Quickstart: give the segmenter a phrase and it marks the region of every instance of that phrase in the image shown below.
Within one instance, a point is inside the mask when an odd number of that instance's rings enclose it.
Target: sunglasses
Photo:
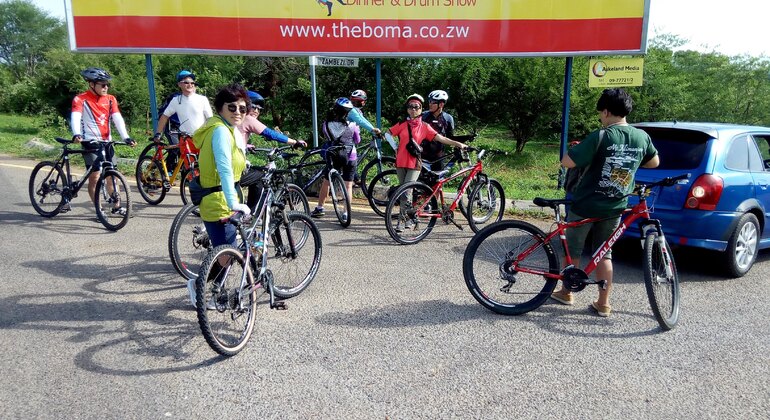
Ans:
[[[257,110],[261,112],[263,109],[264,108],[260,106],[255,104],[251,104],[250,107],[253,110]]]
[[[183,82],[179,82],[185,85],[188,85],[197,86],[197,83],[195,82],[181,81]]]
[[[228,104],[227,105],[227,109],[232,113],[240,112],[240,114],[246,114],[247,112],[247,108],[244,104],[239,106],[234,103],[230,103]]]
[[[408,109],[417,110],[421,109],[422,107],[422,106],[414,104],[415,105],[411,105],[407,106]]]
[[[110,87],[110,83],[95,82],[97,83],[94,83],[98,86],[106,87]]]

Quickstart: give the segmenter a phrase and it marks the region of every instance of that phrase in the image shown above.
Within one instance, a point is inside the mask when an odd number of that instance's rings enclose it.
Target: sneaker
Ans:
[[[311,212],[310,216],[315,218],[319,218],[325,216],[325,212],[323,208],[321,207],[317,207]]]
[[[212,296],[209,300],[206,305],[206,309],[209,310],[215,310],[217,309],[216,302],[216,296]]]
[[[187,287],[191,303],[195,308],[196,306],[196,302],[197,298],[195,289],[195,285],[196,279],[193,278],[188,280]]]
[[[69,202],[65,202],[63,206],[61,207],[60,212],[63,213],[69,212],[71,210],[71,206]]]
[[[344,212],[342,216],[343,221],[344,220],[348,220],[348,213],[346,212]]]
[[[115,215],[126,216],[126,215],[128,212],[126,208],[124,207],[116,207],[118,208],[113,208],[111,209],[111,213]]]
[[[603,317],[609,317],[612,309],[610,305],[600,305],[596,302],[592,302],[591,307],[596,313],[598,316]]]
[[[574,305],[574,299],[571,293],[567,292],[563,289],[553,293],[549,296],[553,299],[565,305]]]

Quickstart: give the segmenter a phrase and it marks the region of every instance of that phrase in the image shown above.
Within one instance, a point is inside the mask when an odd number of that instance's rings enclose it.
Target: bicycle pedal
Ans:
[[[607,290],[608,284],[609,283],[605,280],[600,280],[595,282],[595,284],[597,284],[601,290]]]
[[[171,189],[172,187],[172,186],[168,181],[164,181],[163,184],[163,188],[167,191]]]
[[[286,302],[282,301],[276,301],[272,303],[271,308],[271,309],[282,310],[287,310],[288,308],[288,306]]]

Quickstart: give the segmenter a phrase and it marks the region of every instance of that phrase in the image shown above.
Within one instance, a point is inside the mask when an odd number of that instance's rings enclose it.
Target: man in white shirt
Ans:
[[[195,131],[204,124],[207,119],[213,116],[213,112],[208,99],[204,96],[196,93],[196,89],[195,74],[186,70],[181,70],[176,77],[178,86],[181,93],[171,99],[159,119],[156,133],[155,134],[153,140],[160,141],[162,131],[168,122],[170,117],[176,114],[180,124],[179,130],[191,136]],[[177,153],[170,153],[167,163],[170,171],[174,166]],[[178,143],[178,136],[171,136],[171,140],[174,144]]]

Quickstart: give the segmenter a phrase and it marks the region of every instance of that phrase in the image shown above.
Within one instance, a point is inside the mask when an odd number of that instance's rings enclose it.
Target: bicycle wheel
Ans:
[[[369,184],[368,188],[367,197],[369,203],[374,212],[380,216],[385,217],[387,205],[390,198],[399,184],[396,169],[388,169],[376,175]]]
[[[164,176],[162,165],[158,162],[154,160],[154,155],[140,157],[137,163],[135,174],[138,190],[143,199],[149,204],[156,205],[162,202],[166,195],[166,190],[163,186]]]
[[[310,214],[310,206],[306,195],[302,189],[298,186],[294,184],[287,184],[286,186],[287,202],[289,210],[301,212],[305,214]]]
[[[401,244],[414,244],[425,238],[432,230],[440,214],[436,198],[432,194],[431,188],[420,182],[409,182],[402,185],[395,191],[386,208],[385,220],[387,231],[394,240]]]
[[[345,184],[340,174],[336,172],[332,172],[329,176],[330,180],[330,197],[338,220],[342,227],[348,227],[351,222],[351,204]]]
[[[277,227],[271,234],[271,240],[268,265],[274,276],[274,292],[276,296],[283,298],[294,297],[306,289],[315,277],[319,269],[322,255],[322,245],[320,232],[315,224],[307,214],[296,212],[290,212],[286,214],[288,222],[278,221]]]
[[[320,172],[324,170],[326,163],[320,155],[321,150],[317,150],[305,154],[300,160],[297,165],[298,167],[295,171],[294,176],[290,180],[291,182],[300,186],[306,194],[313,195],[319,190],[324,177],[320,176],[311,184],[309,184],[310,180]]]
[[[466,285],[473,296],[481,305],[497,313],[505,315],[519,315],[535,309],[546,301],[556,286],[557,280],[540,275],[528,273],[519,270],[513,271],[507,269],[516,262],[518,268],[559,274],[559,260],[551,245],[544,241],[545,233],[535,226],[521,221],[509,220],[492,224],[479,231],[471,240],[466,248],[463,258],[463,273]],[[518,256],[525,251],[531,252],[518,261]]]
[[[206,341],[213,350],[224,356],[233,356],[245,347],[253,331],[257,298],[252,273],[246,268],[247,264],[242,253],[229,245],[222,245],[213,249],[203,261],[196,282],[196,309],[199,326]]]
[[[382,159],[377,159],[376,157],[368,162],[363,169],[360,176],[360,187],[364,195],[368,198],[369,196],[369,187],[376,176],[387,170],[395,169],[395,158],[388,156],[382,156]]]
[[[191,181],[193,176],[191,171],[185,169],[180,172],[180,192],[181,198],[183,205],[191,204],[190,197],[189,186],[189,182]]]
[[[200,269],[200,263],[205,257],[211,247],[209,237],[202,220],[197,206],[189,204],[183,207],[172,222],[168,239],[168,247],[170,259],[175,270],[185,279],[196,278]]]
[[[671,329],[678,323],[680,294],[678,276],[673,256],[667,243],[661,241],[656,230],[647,233],[644,249],[645,253],[644,264],[645,286],[652,311],[661,328],[666,331]]]
[[[95,193],[95,208],[98,220],[110,231],[116,231],[124,227],[129,220],[131,209],[130,192],[126,181],[122,174],[113,169],[108,169],[103,172],[97,181]]]
[[[31,174],[29,182],[29,194],[32,206],[42,217],[53,217],[59,214],[65,202],[65,198],[62,193],[67,183],[66,178],[62,169],[58,164],[49,161],[45,161],[36,165]]]
[[[470,226],[473,232],[478,232],[487,222],[497,222],[503,219],[505,207],[505,197],[503,189],[500,183],[496,180],[488,178],[487,182],[479,182],[472,191],[468,198],[467,218]]]

